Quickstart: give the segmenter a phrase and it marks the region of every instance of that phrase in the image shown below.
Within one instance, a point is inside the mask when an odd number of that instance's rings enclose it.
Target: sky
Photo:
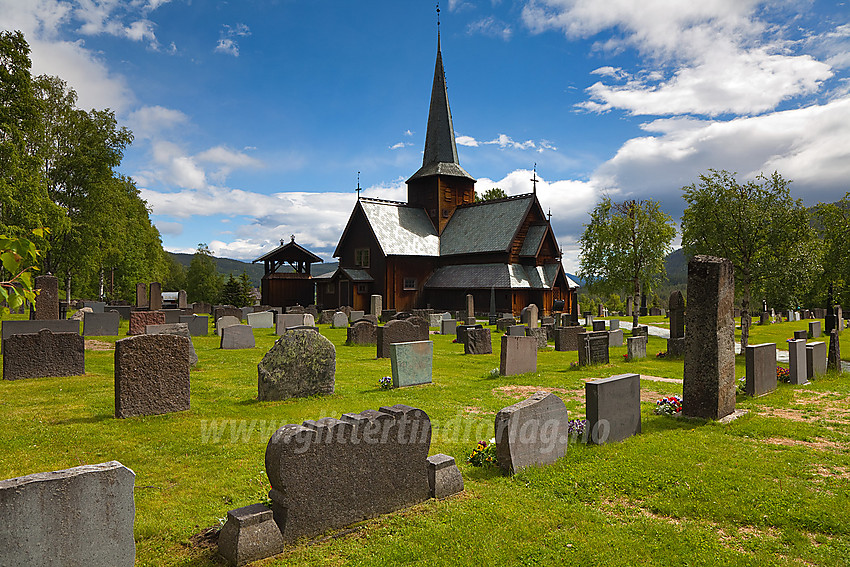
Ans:
[[[421,165],[437,42],[436,3],[419,1],[280,0],[0,0],[0,29],[23,31],[32,49],[33,74],[58,75],[77,91],[79,108],[111,109],[135,137],[118,171],[136,181],[167,251],[192,252],[204,242],[215,255],[250,261],[291,238],[328,261],[355,204],[358,176],[363,196],[406,201],[406,181]],[[578,271],[578,240],[594,206],[604,194],[615,200],[655,199],[677,222],[685,205],[681,191],[711,169],[735,171],[741,181],[777,171],[792,182],[791,193],[807,205],[836,201],[850,190],[850,4],[844,2],[731,0],[444,0],[439,7],[441,44],[460,162],[476,180],[479,193],[498,186],[511,195],[530,192],[535,165],[539,200],[551,217],[568,273]]]

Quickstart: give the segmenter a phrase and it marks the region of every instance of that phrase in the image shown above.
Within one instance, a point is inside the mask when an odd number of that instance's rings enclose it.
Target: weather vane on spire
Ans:
[[[438,28],[438,32],[439,32],[440,20],[440,14],[439,1],[436,5],[437,23]]]
[[[358,201],[360,198],[361,187],[360,186],[360,173],[358,170],[357,175],[357,190],[356,188],[357,196]]]
[[[536,161],[534,164],[533,172],[534,172],[532,180],[533,184],[533,193],[537,194],[536,193],[536,187],[538,179],[536,177]]]

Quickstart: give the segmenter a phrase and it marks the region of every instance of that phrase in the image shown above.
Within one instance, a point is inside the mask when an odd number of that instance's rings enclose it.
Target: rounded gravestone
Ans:
[[[283,334],[266,354],[258,365],[258,399],[262,401],[284,400],[295,397],[304,397],[319,394],[334,394],[335,378],[335,349],[332,343],[318,332],[308,329],[290,329]]]

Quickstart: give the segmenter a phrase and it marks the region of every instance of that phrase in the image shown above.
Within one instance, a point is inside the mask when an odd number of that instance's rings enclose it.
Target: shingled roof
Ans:
[[[445,266],[436,270],[425,284],[425,288],[432,289],[452,289],[485,288],[495,287],[501,289],[550,289],[554,286],[561,267],[557,262],[540,266],[525,266],[518,264],[469,264]],[[579,286],[564,275],[570,288]]]
[[[440,236],[440,256],[452,255],[506,251],[511,244],[516,233],[533,203],[534,194],[525,195],[492,201],[486,201],[457,208]]]
[[[409,206],[403,203],[362,198],[358,202],[358,206],[362,209],[384,255],[439,256],[439,238],[435,229],[424,209]],[[344,241],[348,228],[347,226],[340,243]],[[333,255],[338,256],[339,249]]]

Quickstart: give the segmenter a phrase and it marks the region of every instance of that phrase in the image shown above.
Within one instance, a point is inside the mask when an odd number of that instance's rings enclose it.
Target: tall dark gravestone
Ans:
[[[162,310],[162,297],[161,286],[159,282],[152,282],[149,286],[149,309],[153,311]]]
[[[136,307],[140,309],[146,309],[149,307],[149,303],[147,289],[147,284],[143,283],[136,283]]]
[[[671,293],[669,298],[668,307],[670,327],[670,338],[673,339],[685,337],[685,303],[681,291],[676,290]]]
[[[711,419],[721,419],[735,410],[735,365],[733,308],[734,298],[734,273],[732,263],[726,259],[698,254],[688,262],[688,307],[686,315],[686,326],[683,393],[683,415]]]
[[[35,303],[35,314],[34,319],[39,320],[54,320],[59,319],[58,279],[54,276],[50,275],[35,276],[34,287],[38,292]]]

